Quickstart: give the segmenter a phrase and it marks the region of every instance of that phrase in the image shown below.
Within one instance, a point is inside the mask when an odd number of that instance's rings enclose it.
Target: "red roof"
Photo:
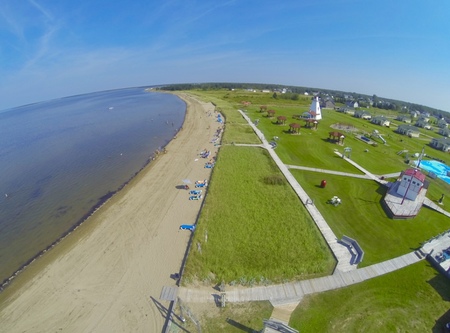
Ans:
[[[403,174],[410,176],[414,176],[415,178],[419,180],[423,183],[425,180],[425,175],[418,170],[416,169],[408,169],[404,171]]]

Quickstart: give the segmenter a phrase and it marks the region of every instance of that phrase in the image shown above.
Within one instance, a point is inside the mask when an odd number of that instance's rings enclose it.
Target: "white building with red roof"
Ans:
[[[414,201],[422,189],[424,185],[425,181],[425,175],[417,169],[407,169],[401,173],[400,178],[400,183],[397,189],[397,193],[403,197],[410,200]]]

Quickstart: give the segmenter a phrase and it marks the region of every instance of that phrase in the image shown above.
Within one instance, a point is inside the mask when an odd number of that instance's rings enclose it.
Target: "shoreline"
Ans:
[[[32,264],[39,259],[49,251],[51,250],[74,232],[92,217],[99,210],[115,196],[125,189],[139,174],[151,168],[150,164],[156,160],[161,152],[157,150],[145,161],[143,166],[115,190],[111,191],[100,197],[96,204],[89,209],[85,214],[49,245],[35,254],[15,271],[12,275],[4,279],[0,284],[0,294],[23,272]],[[164,151],[171,141],[169,141],[166,145],[162,146],[162,151]],[[179,129],[174,136],[176,137],[181,129]]]
[[[111,194],[84,216],[82,221],[61,237],[59,241],[37,255],[0,295],[0,319],[4,328],[10,331],[43,330],[56,329],[60,326],[69,331],[92,330],[92,327],[103,328],[134,327],[139,330],[161,328],[164,320],[160,312],[158,299],[161,286],[175,283],[170,277],[170,273],[178,272],[185,253],[190,234],[178,230],[179,223],[195,223],[201,207],[198,202],[188,202],[186,191],[176,188],[184,178],[197,179],[210,178],[211,169],[204,169],[202,160],[195,161],[203,147],[211,147],[212,134],[219,125],[213,116],[205,116],[208,112],[214,115],[214,106],[210,103],[203,103],[186,94],[175,94],[186,102],[186,112],[183,127],[166,146],[167,154],[162,154],[153,161],[151,156],[148,163],[117,191]],[[140,320],[134,321],[135,327],[112,311],[110,303],[104,304],[105,296],[121,310],[126,302],[132,308],[128,294],[142,289],[136,296],[144,295],[147,288],[152,289],[150,304],[148,294],[141,303],[146,309],[139,312]],[[93,294],[99,294],[98,288],[90,289],[91,285],[108,283],[112,283],[96,301],[91,299]],[[69,306],[77,313],[77,321],[69,320],[63,310]],[[133,246],[134,241],[127,231],[137,237],[143,235],[138,247],[134,247],[132,252],[126,245]],[[137,280],[139,286],[124,284],[123,273]],[[26,309],[29,319],[19,318],[20,308]],[[153,216],[165,222],[150,220],[145,223],[139,220]],[[114,268],[121,257],[123,270]],[[153,269],[142,266],[155,262]],[[165,186],[148,188],[153,183]],[[158,241],[157,246],[152,245],[147,241]],[[139,275],[145,271],[147,275],[144,279]],[[44,318],[50,319],[47,327]],[[138,205],[133,206],[134,201],[140,201]],[[179,216],[179,207],[184,212]],[[73,283],[79,286],[72,290]],[[130,255],[126,259],[123,251]],[[131,220],[123,223],[120,219]],[[123,244],[118,241],[125,237]],[[54,285],[61,286],[55,291]],[[87,292],[80,298],[82,291]],[[63,280],[66,275],[69,281]],[[155,204],[149,208],[153,200]],[[170,244],[174,239],[176,244]],[[148,256],[142,256],[144,251]]]

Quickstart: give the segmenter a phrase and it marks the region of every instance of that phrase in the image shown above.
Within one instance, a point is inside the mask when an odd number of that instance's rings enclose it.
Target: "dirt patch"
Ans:
[[[180,307],[177,305],[175,309],[174,321],[171,326],[171,332],[198,332],[197,324],[199,325],[202,332],[234,332],[238,331],[249,332],[259,332],[263,327],[263,320],[270,318],[273,308],[269,301],[263,302],[231,303],[226,304],[225,308],[221,308],[215,304],[207,303],[183,303],[183,316],[185,320],[184,324],[181,320],[181,314]]]
[[[341,123],[337,123],[330,126],[331,128],[349,133],[356,133],[360,131],[358,128],[350,124]]]

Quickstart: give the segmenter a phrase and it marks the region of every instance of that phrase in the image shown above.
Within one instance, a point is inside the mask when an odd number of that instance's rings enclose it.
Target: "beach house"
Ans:
[[[333,109],[335,108],[335,104],[334,100],[333,100],[329,97],[328,96],[325,100],[321,101],[321,108]]]
[[[446,137],[449,137],[450,135],[450,129],[446,127],[442,128],[439,128],[438,133]]]
[[[411,116],[407,115],[398,115],[396,118],[396,120],[406,123],[411,123]]]
[[[432,138],[431,143],[430,141],[430,146],[436,149],[441,150],[446,152],[450,151],[450,139],[449,139],[446,137],[442,138]]]
[[[426,129],[430,130],[431,128],[431,126],[426,119],[427,118],[420,118],[415,124],[415,126]]]
[[[382,126],[389,127],[390,125],[390,120],[384,116],[378,116],[371,119],[371,123]]]
[[[439,119],[437,122],[437,126],[440,128],[447,128],[448,126],[448,125],[447,121],[443,118]]]
[[[368,120],[370,120],[372,117],[370,113],[368,111],[364,110],[359,110],[354,113],[354,117],[363,119]]]
[[[400,124],[396,130],[397,133],[411,137],[419,137],[420,135],[420,131],[415,127],[411,125],[406,124],[402,124],[401,126]]]

